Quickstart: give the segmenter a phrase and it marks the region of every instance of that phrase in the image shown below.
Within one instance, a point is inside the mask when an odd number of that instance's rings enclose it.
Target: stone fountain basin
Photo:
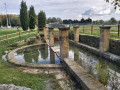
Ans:
[[[63,66],[60,64],[35,64],[27,62],[21,62],[16,59],[14,55],[14,53],[20,50],[30,47],[35,46],[46,45],[48,44],[33,44],[35,45],[22,46],[24,47],[17,48],[13,50],[8,53],[8,62],[9,62],[15,65],[20,66],[26,67],[37,68],[60,68]],[[56,53],[55,51],[54,53]]]

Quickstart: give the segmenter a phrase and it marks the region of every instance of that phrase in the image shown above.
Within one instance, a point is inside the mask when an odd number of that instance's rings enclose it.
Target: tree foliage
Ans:
[[[114,9],[117,9],[115,8],[120,7],[120,0],[104,0],[109,3],[110,2],[114,7]]]
[[[11,26],[20,26],[20,17],[18,16],[12,16],[11,21]]]
[[[55,17],[50,17],[47,19],[47,23],[56,23],[54,22],[62,23],[62,19],[58,17],[57,18]]]
[[[67,24],[88,24],[92,23],[92,19],[89,18],[87,19],[82,18],[81,20],[73,20],[69,19],[67,20],[68,19],[62,21],[64,22],[62,23]]]
[[[28,15],[26,2],[22,1],[21,3],[20,16],[20,20],[22,28],[24,31],[28,29],[29,23],[29,16]]]
[[[46,15],[44,11],[40,11],[40,13],[38,15],[38,28],[44,28],[46,25]]]
[[[112,17],[111,19],[106,21],[100,20],[96,20],[92,22],[94,25],[102,25],[100,24],[109,25],[114,25],[118,23],[118,21],[114,18]]]
[[[36,16],[35,11],[33,6],[31,6],[29,12],[29,28],[31,29],[35,29],[36,20]]]

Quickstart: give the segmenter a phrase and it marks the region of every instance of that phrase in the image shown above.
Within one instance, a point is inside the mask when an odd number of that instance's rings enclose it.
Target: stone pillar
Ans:
[[[69,28],[70,27],[65,27],[61,26],[63,27],[59,27],[60,35],[59,33],[60,39],[60,57],[63,61],[64,58],[68,58],[69,54],[69,40],[68,42],[69,38],[68,34],[69,36],[69,30],[68,32]]]
[[[49,28],[49,44],[52,48],[54,45],[54,28],[50,27]]]
[[[109,46],[110,34],[110,28],[112,27],[108,26],[101,26],[100,29],[100,41],[99,48],[101,52],[105,52],[109,50]]]
[[[74,40],[75,42],[79,42],[79,26],[74,26]]]
[[[55,56],[54,52],[50,47],[50,64],[55,64]]]
[[[47,39],[48,37],[47,38],[48,32],[47,27],[45,27],[44,30],[44,38]]]

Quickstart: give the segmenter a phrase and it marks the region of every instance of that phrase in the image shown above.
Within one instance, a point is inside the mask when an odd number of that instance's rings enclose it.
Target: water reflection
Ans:
[[[86,70],[91,74],[104,85],[110,90],[120,90],[120,67],[115,65],[116,64],[111,63],[106,60],[102,59],[101,58],[94,55],[84,50],[70,44],[69,49],[69,58],[70,58],[75,61],[79,64]],[[58,48],[60,47],[58,43],[60,42],[55,42],[55,47]]]
[[[54,64],[55,62],[55,58],[54,53],[52,49],[50,49],[50,56],[51,64]]]
[[[35,64],[60,64],[60,61],[56,54],[47,46],[49,45],[39,45],[41,46],[36,46],[28,47],[24,49],[20,50],[15,53],[14,54],[15,57],[18,61],[23,62],[27,62]]]

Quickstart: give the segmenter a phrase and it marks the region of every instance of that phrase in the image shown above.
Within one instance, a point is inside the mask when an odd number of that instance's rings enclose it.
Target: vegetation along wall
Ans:
[[[79,42],[90,46],[93,47],[100,49],[99,48],[99,41],[100,41],[98,36],[88,35],[83,34],[79,36]],[[116,39],[110,39],[110,43],[109,52],[120,56],[120,40]],[[69,34],[69,39],[74,40],[74,35],[73,34]]]

